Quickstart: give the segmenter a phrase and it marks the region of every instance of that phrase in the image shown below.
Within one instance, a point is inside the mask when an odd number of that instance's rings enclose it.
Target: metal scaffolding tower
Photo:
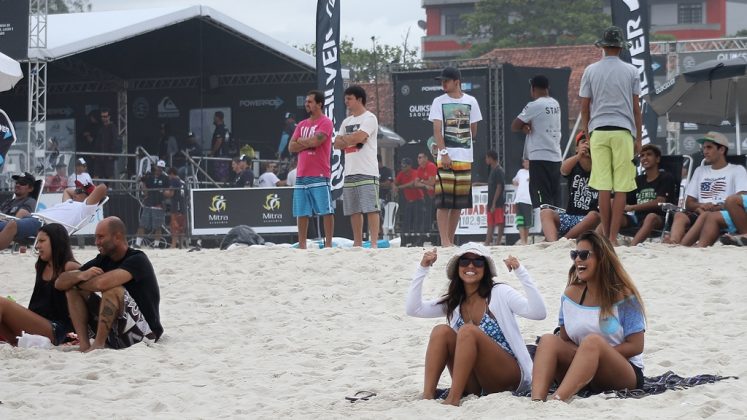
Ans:
[[[27,148],[27,171],[40,176],[44,175],[47,161],[46,152],[47,147],[46,132],[47,108],[47,61],[38,57],[42,54],[33,54],[36,58],[29,58],[28,65],[28,125]],[[47,30],[48,4],[47,0],[31,0],[29,4],[29,49],[38,51],[47,47]]]

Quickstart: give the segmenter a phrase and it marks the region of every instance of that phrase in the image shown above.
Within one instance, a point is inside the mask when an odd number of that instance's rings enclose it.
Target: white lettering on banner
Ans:
[[[333,16],[332,15],[332,10],[335,6],[335,4],[336,0],[328,0],[326,11],[329,17]]]
[[[279,97],[274,98],[262,99],[257,99],[253,100],[245,99],[239,100],[239,107],[259,107],[270,106],[276,109],[283,105],[284,101]]]
[[[462,209],[460,215],[459,224],[456,231],[456,235],[485,235],[487,230],[487,198],[488,194],[486,185],[472,187],[473,201],[473,207],[469,209]],[[509,184],[504,186],[506,194],[506,203],[504,207],[505,219],[504,233],[517,234],[518,232],[515,226],[516,207],[513,203],[515,191],[513,185]],[[530,230],[531,233],[541,233],[541,226],[539,222],[539,207],[534,212],[534,222],[533,226]]]
[[[421,87],[421,92],[426,92],[441,91],[442,89],[443,88],[439,85],[440,86],[425,86]]]
[[[627,40],[632,44],[630,50],[631,58],[631,62],[637,69],[641,85],[641,92],[639,96],[639,102],[641,111],[645,114],[644,110],[648,107],[643,97],[649,93],[649,87],[646,70],[646,60],[643,58],[646,54],[648,42],[642,23],[642,16],[639,11],[635,17],[628,20],[626,26]],[[622,0],[631,12],[638,11],[640,6],[638,0]],[[645,122],[642,126],[642,144],[647,144],[651,142]]]
[[[630,11],[634,11],[639,9],[639,1],[637,0],[623,0],[623,1],[628,7]]]
[[[221,224],[226,223],[229,221],[229,217],[226,215],[210,214],[212,215],[208,215],[208,220],[210,224]]]
[[[410,105],[408,111],[409,109],[409,118],[419,118],[428,117],[430,113],[430,104],[425,105]]]

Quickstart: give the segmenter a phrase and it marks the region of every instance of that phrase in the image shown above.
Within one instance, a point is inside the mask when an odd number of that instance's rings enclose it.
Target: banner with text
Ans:
[[[256,233],[297,233],[296,220],[292,213],[293,188],[226,188],[222,189],[191,189],[191,223],[193,235],[211,235],[226,234],[231,228],[241,225],[250,226]]]
[[[462,209],[458,226],[456,232],[457,235],[485,235],[487,231],[488,191],[487,185],[472,186],[473,206],[471,209]],[[504,234],[519,234],[515,225],[516,213],[516,207],[513,203],[515,192],[515,187],[510,184],[505,185],[506,203],[504,207],[505,217],[505,221]],[[534,221],[533,226],[530,230],[530,233],[542,233],[539,216],[540,208],[534,209]]]
[[[0,52],[16,60],[25,60],[28,56],[29,24],[29,0],[0,0]]]

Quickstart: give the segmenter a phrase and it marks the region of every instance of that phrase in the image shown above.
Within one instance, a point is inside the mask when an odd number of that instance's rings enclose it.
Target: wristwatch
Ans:
[[[441,156],[444,156],[449,154],[448,151],[449,150],[445,148],[440,150],[439,150],[438,154]]]

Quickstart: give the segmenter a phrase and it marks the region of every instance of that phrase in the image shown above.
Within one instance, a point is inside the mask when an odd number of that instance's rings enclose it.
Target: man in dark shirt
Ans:
[[[163,332],[159,313],[160,291],[153,267],[146,255],[142,252],[128,247],[124,223],[118,217],[108,217],[97,224],[95,232],[95,241],[100,254],[76,270],[62,273],[54,283],[57,289],[66,291],[68,307],[75,330],[80,340],[80,351],[85,352],[106,347],[117,349],[126,348],[145,339],[158,340]],[[93,344],[89,341],[88,332],[89,324],[95,332]]]
[[[166,165],[163,160],[159,160],[156,165],[154,173],[147,173],[141,182],[144,193],[143,206],[136,238],[135,247],[138,248],[142,245],[142,238],[146,231],[153,232],[154,240],[152,245],[154,248],[159,247],[161,238],[162,227],[165,222],[165,211],[163,207],[164,193],[165,189],[169,188],[170,184],[168,177],[164,173],[164,169]]]
[[[382,161],[381,155],[377,155],[377,158],[379,170],[379,192],[380,198],[384,203],[392,201],[391,192],[394,179],[393,173],[391,169],[385,166]]]
[[[498,155],[494,150],[490,150],[486,154],[485,160],[491,169],[488,180],[488,202],[489,204],[487,216],[487,232],[485,242],[485,246],[497,245],[501,244],[505,222],[505,216],[504,212],[505,202],[505,173],[498,161]],[[493,234],[497,226],[497,237],[495,242],[493,242]]]
[[[18,218],[15,220],[6,220],[0,221],[0,250],[5,248],[14,240],[21,240],[26,238],[35,236],[40,226],[39,220],[30,216],[36,210],[36,200],[32,197],[35,187],[35,179],[33,175],[27,172],[20,175],[13,175],[12,179],[16,181],[13,197],[7,200],[0,205],[0,213]]]
[[[237,188],[248,188],[253,186],[254,182],[254,174],[249,167],[251,160],[248,156],[242,155],[239,157],[234,159],[232,163],[235,176],[234,180],[231,182],[230,187]]]
[[[212,136],[211,145],[211,155],[214,157],[226,157],[226,153],[228,145],[228,132],[224,120],[224,113],[221,111],[216,111],[214,115],[214,122],[215,128]],[[225,182],[228,178],[228,162],[224,161],[213,161],[213,169],[212,173],[215,180],[221,182]]]
[[[116,126],[112,123],[110,113],[107,108],[103,108],[100,113],[101,117],[101,125],[94,141],[95,151],[101,153],[121,153],[119,142],[119,138]],[[115,157],[111,156],[96,156],[94,162],[94,177],[101,178],[110,179],[114,178],[114,171]]]

